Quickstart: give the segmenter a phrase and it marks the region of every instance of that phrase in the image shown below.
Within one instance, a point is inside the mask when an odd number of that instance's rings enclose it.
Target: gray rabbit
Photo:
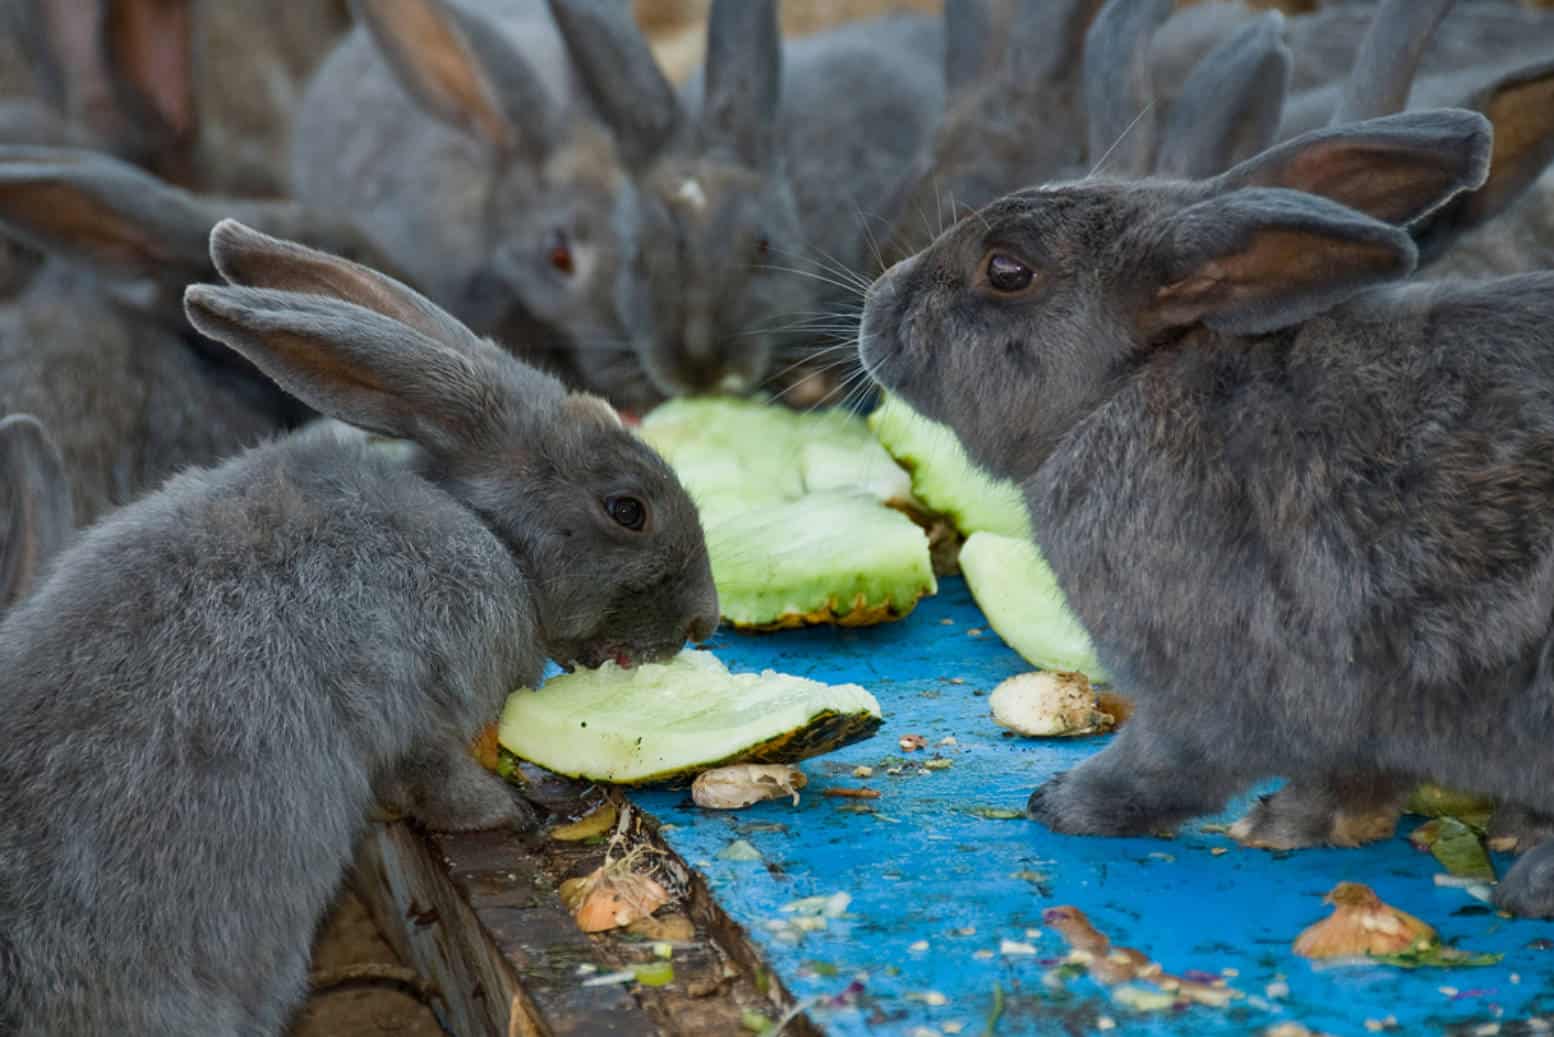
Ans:
[[[263,227],[386,265],[351,225],[316,216],[289,202],[256,202],[191,195],[109,156],[77,149],[0,147],[0,236],[51,258],[28,276],[18,295],[0,304],[0,413],[31,413],[48,428],[64,458],[77,521],[87,524],[190,464],[207,464],[312,417],[309,412],[233,352],[196,334],[183,315],[182,292],[188,282],[215,278],[207,246],[210,230],[223,215],[238,215]]]
[[[1418,252],[1405,226],[1485,182],[1492,144],[1489,121],[1466,110],[1430,110],[1386,117],[1308,133],[1207,180],[1085,180],[1015,193],[985,208],[876,281],[867,302],[859,349],[871,375],[932,418],[952,425],[979,466],[1022,484],[1038,541],[1107,669],[1136,704],[1135,716],[1106,749],[1033,793],[1029,813],[1058,832],[1147,835],[1217,808],[1258,779],[1360,773],[1433,780],[1545,813],[1554,808],[1549,651],[1554,594],[1554,273],[1475,282],[1409,282]],[[1495,890],[1496,904],[1517,915],[1554,916],[1554,842],[1526,853]]]
[[[621,324],[633,332],[643,367],[663,394],[771,390],[784,402],[800,407],[826,400],[839,385],[825,369],[839,366],[847,351],[824,348],[846,324],[863,273],[874,268],[873,241],[885,231],[882,203],[939,118],[943,101],[941,24],[923,13],[895,12],[784,41],[780,38],[776,0],[714,0],[709,15],[706,62],[676,97],[637,27],[601,0],[550,0],[558,24],[597,110],[626,142],[641,136],[640,125],[672,128],[671,142],[636,179],[638,193],[617,295]]]
[[[410,0],[394,3],[353,2],[358,24],[325,61],[309,85],[294,125],[293,183],[298,199],[318,210],[353,218],[431,298],[481,333],[489,333],[573,384],[600,392],[620,406],[642,410],[663,398],[646,378],[614,309],[616,271],[636,219],[631,174],[667,142],[670,128],[640,121],[634,135],[619,137],[595,118],[549,11],[541,0]],[[673,96],[671,87],[649,83],[637,102],[644,113]],[[601,0],[606,16],[629,19],[624,0]]]
[[[51,565],[49,577],[0,624],[0,964],[0,1031],[22,1037],[189,1033],[276,1037],[303,995],[311,935],[343,875],[375,800],[443,830],[531,824],[532,810],[474,760],[467,745],[512,689],[538,681],[546,656],[566,665],[659,660],[712,631],[719,609],[695,508],[669,468],[598,398],[575,394],[470,332],[419,294],[366,268],[222,221],[210,236],[215,263],[232,286],[191,286],[188,317],[209,337],[228,343],[316,410],[360,428],[417,444],[408,462],[322,424],[251,450],[216,467],[191,470],[87,530]]]
[[[0,419],[0,615],[29,593],[52,558],[68,543],[74,530],[72,504],[62,458],[44,426],[30,415],[16,414]]]

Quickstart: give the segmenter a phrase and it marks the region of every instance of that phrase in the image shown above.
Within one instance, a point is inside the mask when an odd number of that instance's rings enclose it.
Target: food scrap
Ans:
[[[647,917],[670,901],[670,895],[663,885],[650,875],[632,870],[633,854],[618,861],[606,863],[587,876],[567,880],[561,884],[560,893],[563,901],[572,912],[580,929],[589,933],[624,927]]]
[[[1002,682],[989,698],[993,719],[1002,727],[1030,737],[1074,737],[1107,732],[1114,726],[1114,717],[1100,710],[1089,679],[1083,673],[1038,671],[1017,675]]]
[[[1496,873],[1480,832],[1453,816],[1439,816],[1421,825],[1409,836],[1411,844],[1417,849],[1430,852],[1452,876],[1491,882],[1496,881]]]
[[[605,835],[616,825],[619,813],[616,803],[610,799],[605,799],[597,805],[588,813],[576,821],[558,826],[550,831],[550,838],[557,841],[581,841]]]
[[[1225,979],[1198,980],[1165,973],[1161,966],[1136,949],[1114,947],[1108,937],[1101,933],[1078,908],[1067,905],[1046,909],[1042,919],[1063,937],[1070,949],[1066,963],[1083,967],[1094,980],[1112,989],[1119,1002],[1139,1010],[1163,1010],[1190,1003],[1221,1007],[1242,994],[1229,987]],[[1137,986],[1138,981],[1157,988],[1152,992]]]
[[[925,748],[927,744],[927,740],[925,736],[918,734],[910,734],[899,737],[898,743],[902,751],[911,752]]]
[[[1294,953],[1309,958],[1365,958],[1405,968],[1426,967],[1478,966],[1493,964],[1502,958],[1497,954],[1473,954],[1442,944],[1433,928],[1422,920],[1386,904],[1366,885],[1343,881],[1324,898],[1336,908],[1329,917],[1307,928],[1295,941]]]
[[[865,788],[854,788],[833,786],[825,789],[822,794],[828,797],[858,799],[879,799],[881,794],[878,790]]]
[[[786,765],[739,764],[706,771],[694,780],[691,791],[693,801],[699,806],[710,809],[739,809],[762,801],[790,796],[794,805],[800,802],[799,790],[807,785],[807,777],[798,768]]]

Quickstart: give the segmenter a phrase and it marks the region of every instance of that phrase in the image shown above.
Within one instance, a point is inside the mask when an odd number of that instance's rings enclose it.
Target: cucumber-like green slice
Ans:
[[[774,672],[732,674],[711,652],[687,650],[665,663],[623,669],[612,663],[551,678],[538,690],[517,690],[507,700],[498,728],[499,743],[517,757],[565,776],[618,784],[641,784],[666,781],[734,762],[791,763],[830,751],[872,735],[883,721],[878,701],[856,684],[832,685]]]
[[[979,531],[968,538],[960,551],[960,567],[973,596],[992,627],[1007,644],[1033,665],[1046,670],[1081,672],[1099,684],[1109,679],[1096,657],[1090,637],[1067,606],[1051,570],[1032,541]]]
[[[868,419],[868,424],[888,452],[911,472],[912,495],[930,512],[948,517],[963,536],[984,531],[1027,540],[1031,535],[1028,515],[1019,490],[1012,482],[994,479],[973,465],[952,429],[922,416],[897,397],[888,395]]]
[[[792,501],[715,518],[706,524],[708,549],[724,618],[738,629],[777,629],[827,623],[858,627],[896,619],[912,611],[919,599],[938,590],[926,539],[920,528],[902,513],[882,506],[877,499],[864,493],[831,492],[809,494]]]
[[[740,629],[768,630],[816,624],[867,625],[899,618],[910,612],[920,598],[937,590],[927,537],[917,525],[885,504],[910,497],[910,478],[880,444],[861,417],[836,410],[802,413],[752,400],[682,398],[664,404],[643,419],[639,434],[668,460],[699,507],[725,621]]]

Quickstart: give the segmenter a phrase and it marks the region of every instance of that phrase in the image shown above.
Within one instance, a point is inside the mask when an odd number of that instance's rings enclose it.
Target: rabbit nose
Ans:
[[[695,617],[691,620],[686,629],[686,640],[695,643],[702,643],[709,639],[719,624],[720,616],[718,609],[714,608]]]

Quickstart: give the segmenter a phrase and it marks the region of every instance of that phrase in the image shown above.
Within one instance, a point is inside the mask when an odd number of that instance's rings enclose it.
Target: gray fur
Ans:
[[[638,178],[641,189],[630,264],[623,264],[617,299],[623,325],[631,329],[644,367],[662,393],[772,391],[794,406],[819,402],[830,393],[813,385],[837,359],[833,347],[857,297],[857,281],[876,266],[873,241],[883,231],[884,201],[938,119],[943,102],[944,38],[939,19],[905,11],[858,21],[777,44],[775,5],[764,0],[714,0],[706,68],[691,77],[681,91],[682,123],[692,129]],[[730,134],[729,112],[744,113],[736,134]],[[761,161],[767,138],[774,142],[771,159]]]
[[[1084,60],[1086,67],[1084,82],[1085,108],[1088,114],[1088,152],[1109,171],[1141,172],[1149,167],[1155,149],[1155,119],[1148,116],[1154,100],[1148,49],[1137,45],[1163,23],[1173,7],[1172,0],[1109,0],[1092,22],[1085,38]]]
[[[362,1],[357,8],[370,18],[347,35],[310,81],[294,126],[293,181],[297,198],[310,207],[354,220],[430,297],[461,320],[578,386],[603,393],[623,407],[644,408],[662,399],[644,376],[614,306],[617,275],[638,224],[632,170],[617,136],[599,118],[571,62],[550,10],[537,0],[420,0],[395,6]],[[607,18],[620,0],[597,0],[589,9]],[[570,257],[570,271],[553,260],[559,243]],[[433,98],[426,81],[454,85]]]
[[[29,415],[19,414],[0,419],[0,615],[29,593],[54,555],[66,545],[73,531],[72,506],[62,458],[43,425]]]
[[[316,242],[332,251],[387,266],[351,225],[316,217],[294,203],[230,200],[190,195],[116,159],[79,149],[0,148],[0,237],[25,243],[52,257],[0,311],[0,413],[32,413],[49,428],[64,458],[77,521],[85,524],[140,495],[183,467],[211,463],[306,419],[310,415],[238,356],[196,334],[182,315],[182,292],[187,283],[216,277],[204,240],[223,214],[237,213],[271,230]]]
[[[711,631],[718,607],[695,509],[669,469],[596,399],[576,395],[466,331],[431,337],[451,324],[408,290],[366,269],[297,250],[225,221],[211,235],[222,267],[243,268],[262,286],[189,289],[190,317],[335,416],[375,413],[370,424],[409,433],[420,448],[409,464],[327,425],[258,447],[217,467],[188,471],[84,533],[38,590],[0,624],[0,697],[8,716],[0,744],[0,1031],[20,1036],[191,1033],[278,1037],[303,995],[310,943],[376,801],[440,829],[531,824],[533,811],[473,760],[467,744],[514,688],[538,682],[546,655],[563,662],[660,657]],[[632,533],[609,520],[600,496],[637,493],[652,515],[646,533]],[[424,313],[420,330],[394,322],[392,314]]]
[[[869,292],[859,350],[872,376],[930,418],[950,424],[980,467],[1022,485],[1038,542],[1067,599],[1135,713],[1109,746],[1032,795],[1030,814],[1058,832],[1100,835],[1149,834],[1222,807],[1229,797],[1264,778],[1383,774],[1438,783],[1545,813],[1554,812],[1554,506],[1554,274],[1545,272],[1482,282],[1388,284],[1330,295],[1327,311],[1309,317],[1302,297],[1346,268],[1373,278],[1379,248],[1407,256],[1406,240],[1375,231],[1376,248],[1355,248],[1353,235],[1291,233],[1282,201],[1261,232],[1243,176],[1193,182],[1091,180],[1010,195],[957,224],[924,253],[893,268]],[[1333,171],[1388,178],[1414,209],[1430,210],[1483,182],[1491,128],[1480,114],[1450,111],[1403,114],[1349,128],[1357,137],[1394,146],[1367,166],[1318,135],[1306,160],[1252,161],[1276,192],[1332,183]],[[1497,904],[1517,914],[1554,916],[1554,843],[1524,855],[1495,892]],[[1009,253],[1036,273],[1018,297],[997,296],[980,274],[989,248]],[[1215,331],[1211,325],[1250,300],[1291,320],[1250,335]],[[1238,212],[1243,231],[1227,234],[1186,214],[1216,204]],[[1354,225],[1400,210],[1374,192],[1337,192],[1376,209],[1349,216]]]

